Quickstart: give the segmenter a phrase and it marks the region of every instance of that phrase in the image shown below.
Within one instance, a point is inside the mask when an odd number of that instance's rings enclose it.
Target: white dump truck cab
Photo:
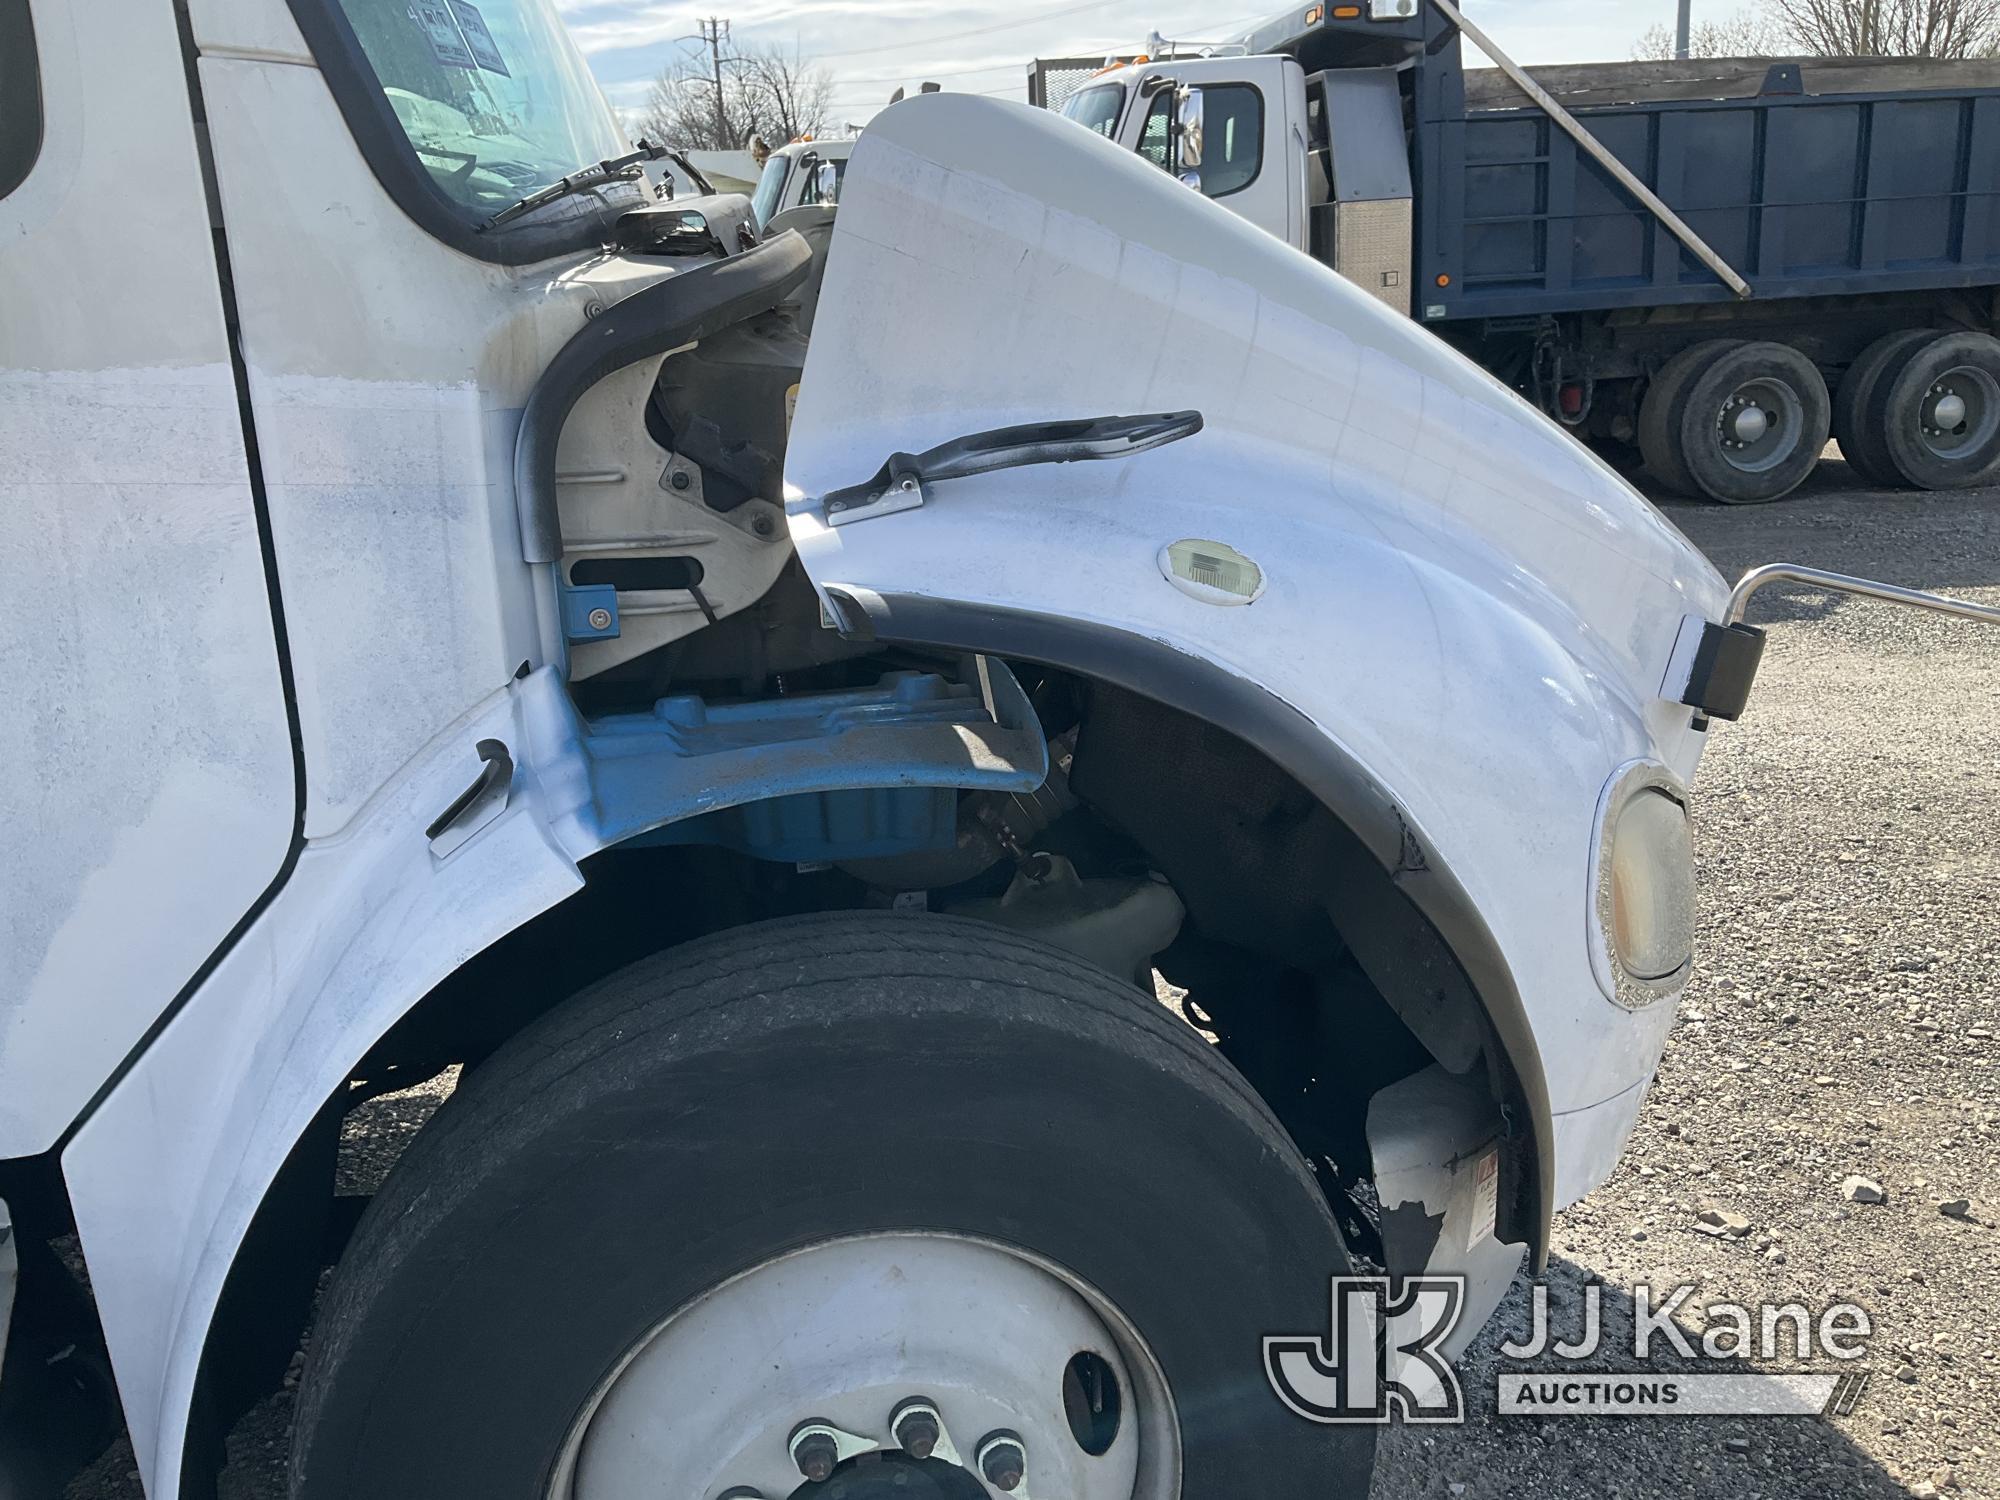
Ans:
[[[1293,56],[1231,54],[1217,57],[1164,57],[1109,69],[1072,93],[1060,112],[1178,177],[1185,184],[1299,251],[1311,254],[1398,312],[1409,313],[1413,214],[1412,176],[1405,134],[1403,92],[1394,66],[1335,69],[1310,75]]]
[[[0,331],[0,646],[11,687],[0,817],[0,1490],[45,1494],[124,1429],[149,1500],[207,1500],[239,1412],[292,1389],[291,1500],[463,1495],[579,1500],[1010,1494],[1117,1500],[1248,1494],[1366,1495],[1375,1447],[1328,1345],[1329,1282],[1361,1265],[1456,1280],[1445,1353],[1468,1342],[1566,1205],[1606,1178],[1635,1120],[1695,956],[1689,788],[1712,724],[1742,711],[1762,645],[1723,578],[1625,481],[1416,324],[1117,145],[1028,107],[951,94],[894,105],[853,145],[836,215],[767,233],[742,196],[658,197],[547,0],[0,0],[0,284],[17,290]],[[1247,164],[1298,101],[1278,65],[1204,121],[1211,182],[1309,207]],[[384,1176],[342,1144],[353,1110],[420,1084],[447,1098]]]
[[[856,142],[852,139],[802,139],[773,150],[765,161],[751,200],[760,225],[768,225],[780,214],[799,207],[830,206],[838,201],[839,185]]]
[[[1307,191],[1307,107],[1305,74],[1297,62],[1280,56],[1184,59],[1134,64],[1109,70],[1072,94],[1060,112],[1182,179],[1244,219],[1304,250],[1311,196]],[[1198,93],[1203,122],[1196,162],[1189,162],[1189,97]]]

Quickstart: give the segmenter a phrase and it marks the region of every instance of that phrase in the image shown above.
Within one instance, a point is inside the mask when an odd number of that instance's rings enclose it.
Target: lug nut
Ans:
[[[980,1473],[990,1484],[1004,1492],[1012,1492],[1023,1482],[1027,1458],[1021,1440],[1011,1432],[1001,1431],[990,1434],[981,1441],[976,1451],[976,1460]]]
[[[830,1477],[839,1460],[838,1448],[833,1433],[822,1425],[808,1424],[795,1433],[790,1444],[791,1455],[800,1473],[809,1481],[816,1483],[825,1481]]]
[[[927,1460],[932,1454],[941,1436],[941,1422],[936,1410],[930,1403],[920,1400],[910,1400],[898,1407],[891,1419],[891,1431],[897,1446],[910,1457],[919,1461]]]

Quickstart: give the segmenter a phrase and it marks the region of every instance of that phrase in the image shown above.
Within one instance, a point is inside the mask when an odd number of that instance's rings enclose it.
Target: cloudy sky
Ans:
[[[698,50],[697,22],[710,15],[728,19],[738,41],[794,45],[827,67],[837,81],[836,110],[841,120],[865,121],[897,88],[932,78],[950,89],[1024,98],[1025,63],[1034,56],[1086,55],[1133,48],[1153,29],[1175,39],[1213,39],[1277,13],[1278,5],[1250,0],[811,0],[708,0],[700,5],[671,0],[559,0],[570,26],[616,105],[632,108],[643,101],[648,83],[677,52]],[[1627,58],[1635,38],[1652,24],[1672,21],[1675,0],[1465,0],[1465,10],[1523,63]],[[1694,17],[1720,19],[1740,9],[1744,0],[1694,0]]]

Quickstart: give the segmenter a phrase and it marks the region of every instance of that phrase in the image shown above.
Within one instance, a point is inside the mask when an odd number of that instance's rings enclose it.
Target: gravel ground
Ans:
[[[1923,1495],[2000,1496],[2000,993],[1992,980],[2000,950],[2000,866],[1992,843],[2000,808],[2000,631],[1840,597],[1796,590],[1760,594],[1750,615],[1771,637],[1748,715],[1711,733],[1694,800],[1702,905],[1700,960],[1636,1135],[1615,1178],[1557,1220],[1547,1280],[1559,1327],[1578,1313],[1585,1283],[1602,1278],[1608,1351],[1629,1338],[1632,1285],[1698,1285],[1678,1322],[1698,1331],[1708,1302],[1857,1301],[1872,1313],[1871,1382],[1851,1419],[1533,1418],[1492,1416],[1500,1341],[1527,1334],[1527,1284],[1519,1283],[1462,1371],[1472,1419],[1462,1430],[1399,1429],[1387,1437],[1375,1496],[1860,1497]],[[1668,504],[1669,515],[1730,577],[1759,562],[1788,560],[2000,603],[2000,493],[1921,498],[1859,491],[1837,463],[1792,501],[1750,510]],[[1750,1221],[1742,1239],[1700,1233],[1696,1215],[1713,1207]],[[1841,1184],[1858,1174],[1886,1190],[1880,1205],[1848,1202]],[[1970,1199],[1969,1219],[1944,1216],[1940,1203]]]
[[[1797,590],[1752,608],[1772,637],[1748,718],[1714,731],[1695,800],[1703,913],[1701,963],[1631,1148],[1612,1182],[1558,1219],[1547,1281],[1559,1326],[1581,1306],[1584,1286],[1601,1282],[1609,1351],[1627,1339],[1633,1284],[1699,1287],[1677,1321],[1698,1332],[1711,1302],[1859,1301],[1876,1320],[1865,1366],[1874,1375],[1851,1419],[1494,1418],[1498,1343],[1527,1333],[1528,1282],[1519,1284],[1462,1369],[1471,1419],[1463,1428],[1400,1428],[1386,1434],[1375,1497],[1727,1497],[1731,1500],[1925,1495],[2000,1497],[2000,1002],[1990,978],[2000,949],[2000,874],[1991,843],[2000,815],[2000,632]],[[1798,498],[1753,510],[1671,504],[1669,515],[1731,575],[1756,562],[1786,559],[2000,602],[2000,491],[1924,498],[1863,492],[1833,463]],[[365,1105],[347,1124],[341,1192],[367,1193],[451,1087],[449,1078]],[[289,1388],[252,1410],[231,1437],[227,1500],[281,1500]],[[137,1476],[122,1445],[69,1490],[73,1500],[138,1500]],[[1749,1221],[1741,1238],[1700,1233],[1696,1216],[1713,1208]],[[1858,1174],[1882,1186],[1886,1203],[1851,1203],[1841,1185]],[[1968,1199],[1967,1218],[1946,1216],[1940,1203]]]

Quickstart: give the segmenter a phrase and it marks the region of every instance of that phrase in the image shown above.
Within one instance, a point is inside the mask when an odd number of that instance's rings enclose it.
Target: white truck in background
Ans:
[[[1993,482],[2000,470],[2000,225],[1982,206],[2000,167],[2000,60],[1713,58],[1520,69],[1450,0],[1371,0],[1293,8],[1220,43],[1187,47],[1153,37],[1138,59],[1091,71],[1068,59],[1036,62],[1028,94],[1156,164],[1447,340],[1623,469],[1644,465],[1659,488],[1726,503],[1762,503],[1787,496],[1815,470],[1831,435],[1858,476],[1879,487],[1939,490]],[[1484,51],[1498,67],[1469,68],[1468,47]]]
[[[768,226],[779,214],[801,207],[830,206],[837,202],[840,183],[856,142],[852,139],[796,140],[773,150],[766,159],[751,200],[760,226]]]
[[[1743,709],[1762,645],[1727,582],[1626,483],[1420,326],[1105,141],[1023,106],[945,94],[893,106],[857,142],[831,225],[762,235],[740,196],[659,201],[547,0],[0,0],[0,282],[15,290],[0,337],[0,651],[11,685],[0,808],[0,1490],[45,1495],[124,1426],[150,1500],[213,1496],[227,1432],[311,1334],[293,1419],[293,1500],[469,1495],[523,1500],[1030,1495],[1099,1499],[1367,1493],[1374,1429],[1302,1420],[1254,1365],[1263,1336],[1325,1329],[1329,1279],[1356,1267],[1464,1278],[1460,1347],[1628,1137],[1694,958],[1688,787],[1712,724]],[[458,1087],[367,1201],[336,1192],[342,1121],[358,1104],[456,1069]],[[1154,999],[1155,971],[1186,991],[1187,1024]]]

